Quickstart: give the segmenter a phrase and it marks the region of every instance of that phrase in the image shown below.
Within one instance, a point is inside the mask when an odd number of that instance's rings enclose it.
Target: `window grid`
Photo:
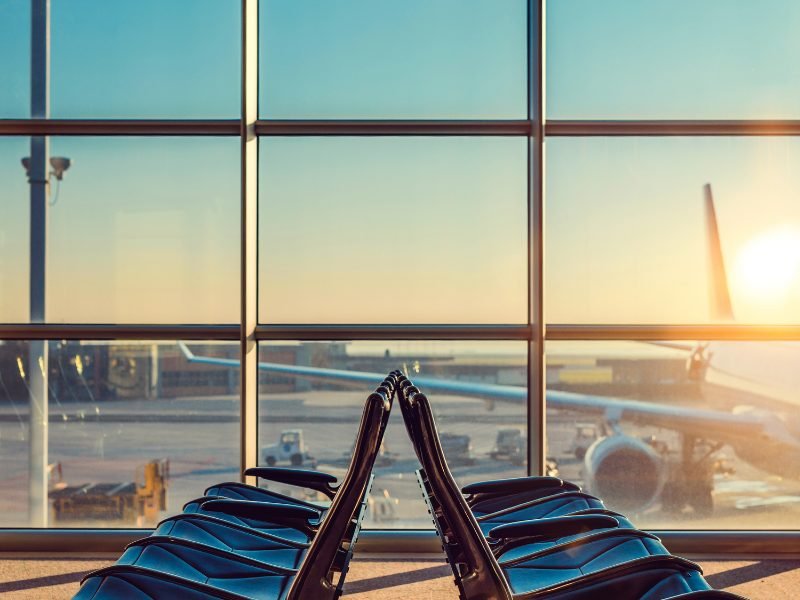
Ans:
[[[133,325],[89,324],[0,324],[0,340],[93,339],[193,339],[239,341],[241,345],[242,375],[242,466],[252,466],[257,458],[255,400],[257,377],[257,342],[261,340],[367,340],[371,339],[466,340],[523,340],[529,342],[528,379],[529,471],[541,472],[544,455],[544,342],[562,340],[598,341],[629,340],[800,340],[800,326],[740,325],[650,325],[544,324],[543,253],[543,149],[547,137],[637,136],[800,136],[800,120],[545,120],[543,101],[544,35],[543,26],[543,0],[529,1],[528,71],[529,119],[520,120],[281,120],[257,119],[258,89],[258,0],[242,0],[242,114],[240,119],[184,120],[121,119],[103,120],[65,119],[0,119],[0,136],[240,136],[242,143],[242,169],[241,322],[237,324]],[[256,297],[257,173],[257,138],[277,136],[380,136],[516,136],[529,138],[528,206],[529,320],[526,326],[494,324],[459,326],[262,325],[255,322]]]

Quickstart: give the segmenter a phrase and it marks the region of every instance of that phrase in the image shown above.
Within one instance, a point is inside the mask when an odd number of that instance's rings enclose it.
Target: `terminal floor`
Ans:
[[[345,597],[349,600],[454,600],[458,597],[447,564],[438,556],[406,558],[398,556],[370,555],[357,553],[347,580]],[[58,600],[70,598],[77,590],[80,579],[86,572],[114,563],[112,558],[91,558],[57,557],[50,559],[0,556],[0,595],[5,600]],[[755,600],[795,599],[800,597],[800,560],[700,560],[707,580],[717,588],[735,592]]]

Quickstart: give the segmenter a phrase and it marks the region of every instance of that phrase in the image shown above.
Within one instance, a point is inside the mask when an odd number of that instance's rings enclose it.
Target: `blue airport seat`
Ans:
[[[239,483],[232,482],[220,484],[207,488],[205,496],[187,502],[183,508],[184,513],[205,515],[295,542],[308,543],[314,536],[329,507],[310,503],[260,488]],[[216,509],[212,511],[207,510],[202,506],[209,501],[219,499],[230,499],[273,504],[281,504],[298,507],[295,516],[291,516],[291,508],[280,519],[276,518],[276,514],[284,511],[269,511],[270,518],[266,521],[259,511],[260,518],[230,512],[236,509],[236,505],[224,505],[216,504]],[[303,481],[317,487],[326,486],[331,497],[335,496],[337,489],[329,486],[336,478],[332,476],[313,471],[276,468],[265,468],[247,469],[246,474],[269,472],[282,481]],[[399,374],[390,373],[375,392],[385,394],[392,406]],[[173,516],[161,521],[157,528],[157,532],[170,527],[170,521],[185,517]],[[388,420],[388,411],[380,425],[379,437],[382,442]],[[368,495],[372,482],[372,477],[370,476],[361,511],[362,517],[367,505]],[[355,528],[350,540],[353,544],[360,528]]]
[[[244,475],[315,491],[324,494],[330,501],[334,498],[338,488],[336,476],[319,471],[299,468],[269,467],[254,467],[245,470]],[[280,502],[299,505],[319,510],[322,517],[330,503],[315,503],[302,500],[264,488],[239,482],[224,482],[205,489],[205,496],[217,496],[234,499],[271,502]],[[377,390],[383,390],[393,400],[401,373],[397,371],[389,374]],[[388,413],[381,425],[383,432],[388,424]]]
[[[476,518],[483,533],[488,536],[490,530],[504,523],[562,516],[576,513],[601,514],[609,513],[600,499],[582,492],[577,485],[552,477],[524,477],[512,479],[487,481],[471,484],[461,489],[467,504]],[[397,398],[410,439],[421,463],[423,459],[420,455],[420,445],[415,442],[416,433],[414,429],[410,395],[419,393],[419,389],[408,379],[401,375],[397,390]],[[429,506],[429,512],[437,509],[431,505],[432,499],[423,467],[416,474]],[[494,546],[496,553],[501,551],[509,544],[507,539]],[[614,526],[633,527],[625,517]]]
[[[177,577],[153,572],[133,566],[113,565],[115,566],[93,572],[83,583],[73,600],[100,600],[107,599],[144,600],[180,598],[182,600],[241,600],[242,596],[219,590],[213,587]]]
[[[231,513],[222,511],[208,511],[203,507],[208,502],[222,499],[218,496],[204,496],[193,500],[184,505],[184,515],[203,515],[246,527],[264,533],[284,538],[296,542],[310,542],[316,534],[317,529],[321,521],[320,513],[307,508],[279,503],[261,503],[267,510],[263,511],[261,518],[255,518],[235,515]],[[176,515],[165,519],[159,523],[158,528],[172,520],[183,516]]]
[[[423,490],[462,598],[466,600],[493,598],[504,600],[543,598],[565,600],[604,598],[647,600],[666,599],[677,595],[710,590],[698,565],[670,554],[656,536],[628,527],[610,514],[592,514],[592,507],[582,510],[583,514],[542,521],[539,508],[528,514],[535,519],[521,524],[510,522],[487,531],[476,518],[449,471],[428,400],[423,394],[414,390],[404,398],[407,402],[405,416],[413,432],[412,439],[422,464]],[[500,553],[499,560],[486,537],[517,540],[513,555]],[[575,491],[529,502],[520,514],[562,497],[562,506],[570,506]],[[509,517],[516,512],[511,508],[502,511],[501,518]],[[485,523],[496,516],[491,513]]]
[[[304,598],[336,599],[340,595],[363,513],[372,469],[379,450],[391,406],[392,386],[379,388],[366,402],[350,467],[328,510],[320,521],[318,512],[305,507],[285,504],[224,499],[215,496],[195,503],[188,509],[200,508],[197,514],[187,513],[162,522],[154,535],[129,545],[116,565],[88,574],[76,598],[97,600],[119,597],[119,589],[132,590],[130,597],[255,598],[267,600],[280,599],[297,600]],[[286,522],[287,519],[313,524],[315,536],[308,542],[286,539],[261,530],[250,528],[247,523],[266,524]],[[211,514],[234,517],[241,522],[228,521]]]

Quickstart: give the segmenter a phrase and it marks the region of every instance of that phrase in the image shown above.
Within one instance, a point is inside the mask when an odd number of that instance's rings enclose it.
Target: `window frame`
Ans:
[[[30,118],[0,120],[0,136],[227,136],[240,138],[241,157],[240,323],[218,324],[125,325],[32,323],[0,324],[0,340],[101,340],[166,339],[238,341],[240,345],[241,373],[240,413],[241,417],[240,460],[242,469],[256,466],[258,458],[257,367],[259,342],[270,340],[520,340],[528,342],[528,471],[532,476],[545,473],[545,342],[561,340],[641,340],[645,341],[708,340],[800,340],[800,324],[789,326],[747,325],[657,325],[544,323],[544,150],[547,138],[605,136],[800,136],[800,120],[545,120],[544,97],[545,37],[544,24],[545,0],[528,0],[528,119],[520,120],[284,120],[258,119],[258,0],[241,0],[241,47],[242,51],[241,114],[239,119],[186,120],[120,119],[111,120]],[[257,322],[258,198],[258,139],[273,136],[379,136],[520,136],[528,139],[528,322],[524,325],[265,325]],[[45,550],[118,550],[120,543],[141,535],[141,529],[74,530],[18,528],[0,530],[0,551]],[[787,540],[800,540],[800,532],[673,531],[659,533],[673,550],[723,552],[786,552]],[[365,550],[436,550],[438,543],[431,532],[374,530],[364,533]]]

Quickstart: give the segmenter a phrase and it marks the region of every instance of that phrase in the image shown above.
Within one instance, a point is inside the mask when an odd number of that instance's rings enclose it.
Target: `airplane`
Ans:
[[[584,457],[584,487],[616,509],[633,514],[640,513],[660,501],[663,508],[679,512],[688,506],[696,516],[708,516],[713,512],[714,464],[717,451],[728,445],[740,459],[768,473],[784,478],[800,480],[800,415],[794,420],[767,410],[750,407],[738,407],[731,412],[679,406],[669,406],[629,399],[548,389],[546,393],[546,407],[564,409],[594,418],[603,424],[604,434],[588,448]],[[519,386],[451,380],[414,375],[412,381],[428,394],[443,393],[476,398],[491,402],[527,403],[527,389]],[[706,222],[712,277],[713,314],[717,320],[732,321],[733,317],[710,184],[705,185]],[[334,382],[372,386],[383,379],[385,374],[265,362],[258,362],[258,369],[274,373]],[[711,359],[730,353],[710,343],[691,345],[666,342],[650,342],[690,352],[687,366],[689,378],[703,380],[714,367]],[[678,461],[651,439],[642,439],[624,432],[621,427],[622,422],[677,431],[681,439]],[[177,342],[188,362],[238,369],[239,360],[197,356],[182,342]],[[789,369],[800,379],[796,369]]]

